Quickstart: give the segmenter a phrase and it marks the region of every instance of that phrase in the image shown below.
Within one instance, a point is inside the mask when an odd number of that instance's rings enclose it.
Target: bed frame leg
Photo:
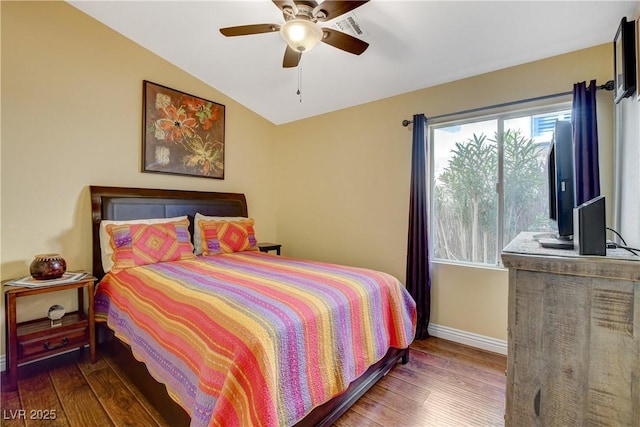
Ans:
[[[409,348],[405,348],[407,349],[404,349],[401,361],[401,364],[405,365],[406,364],[409,362]]]

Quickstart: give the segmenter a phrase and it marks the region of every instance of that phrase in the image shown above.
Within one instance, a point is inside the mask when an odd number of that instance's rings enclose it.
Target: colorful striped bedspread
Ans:
[[[130,345],[136,358],[144,362],[154,378],[165,384],[169,393],[191,416],[191,426],[222,425],[282,426],[294,424],[316,407],[345,390],[349,384],[385,355],[389,347],[406,348],[414,338],[416,313],[414,301],[399,281],[388,274],[371,270],[294,259],[251,251],[136,267],[105,276],[97,288],[95,299],[96,321],[106,321],[120,339]]]

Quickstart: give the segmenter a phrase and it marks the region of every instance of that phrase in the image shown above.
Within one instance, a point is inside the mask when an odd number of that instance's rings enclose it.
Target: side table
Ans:
[[[17,369],[19,364],[89,345],[91,364],[96,361],[95,329],[94,318],[94,283],[96,279],[90,274],[76,281],[50,285],[45,283],[40,287],[24,287],[4,285],[7,365],[7,390],[15,390],[17,383]],[[50,319],[46,317],[34,320],[18,323],[16,314],[17,298],[32,295],[37,295],[64,290],[77,289],[78,310],[64,315],[61,326],[52,326]],[[88,295],[88,314],[84,313],[84,292],[85,288]]]
[[[281,244],[280,244],[264,242],[262,243],[258,243],[258,247],[261,252],[267,253],[270,251],[275,250],[277,255],[281,255]]]

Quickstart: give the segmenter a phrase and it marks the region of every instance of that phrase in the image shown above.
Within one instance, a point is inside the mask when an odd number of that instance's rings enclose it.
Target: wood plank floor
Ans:
[[[413,342],[409,364],[395,367],[334,424],[338,427],[397,426],[504,426],[504,418],[506,357],[432,337],[426,340]],[[11,392],[1,391],[2,426],[77,426],[82,427],[101,426],[172,426],[171,421],[165,420],[120,370],[116,361],[107,352],[100,352],[97,364],[88,363],[88,353],[73,352],[65,355],[24,366],[19,369],[18,391]]]

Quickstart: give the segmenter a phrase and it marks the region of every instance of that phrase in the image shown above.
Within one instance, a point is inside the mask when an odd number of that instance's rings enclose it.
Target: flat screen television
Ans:
[[[573,210],[575,206],[574,150],[572,126],[570,121],[557,120],[555,125],[554,134],[549,150],[548,159],[549,211],[549,218],[556,222],[558,231],[555,239],[540,241],[541,246],[568,249],[573,249]]]

